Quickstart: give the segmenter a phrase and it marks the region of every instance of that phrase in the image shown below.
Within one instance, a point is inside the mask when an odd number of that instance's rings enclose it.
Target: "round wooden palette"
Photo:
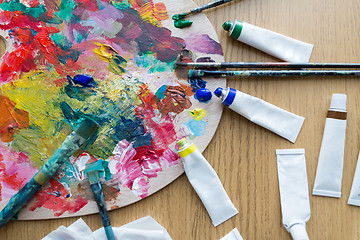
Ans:
[[[2,143],[0,147],[0,208],[4,207],[8,201],[38,170],[56,150],[82,116],[92,117],[99,123],[100,129],[96,141],[81,154],[73,157],[65,163],[49,183],[44,186],[19,214],[19,219],[41,219],[84,215],[98,212],[84,169],[87,161],[102,160],[103,169],[101,180],[108,209],[114,209],[128,205],[154,193],[174,180],[184,172],[183,167],[175,149],[176,142],[184,137],[189,138],[202,152],[213,137],[222,113],[222,105],[216,97],[207,102],[201,102],[193,96],[199,87],[205,87],[213,92],[218,87],[225,87],[227,81],[223,78],[187,79],[186,70],[174,70],[173,66],[179,54],[183,53],[184,61],[224,61],[220,44],[212,26],[204,14],[200,13],[190,17],[194,24],[189,28],[176,30],[170,16],[197,7],[191,0],[167,0],[162,2],[142,1],[93,1],[89,0],[59,1],[47,0],[42,6],[35,3],[24,5],[18,1],[4,2],[0,5],[3,36],[8,43],[0,68],[1,91],[0,106],[0,135]],[[193,119],[199,109],[208,113],[201,119]]]

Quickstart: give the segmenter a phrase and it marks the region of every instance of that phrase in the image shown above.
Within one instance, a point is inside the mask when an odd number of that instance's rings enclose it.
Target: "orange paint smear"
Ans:
[[[161,22],[163,20],[165,20],[169,18],[166,7],[163,3],[158,3],[154,4],[152,0],[130,0],[130,1],[132,8],[138,11],[142,19],[143,19],[149,22],[153,25],[156,26],[161,27],[163,26]]]
[[[150,92],[150,90],[148,88],[148,84],[142,84],[141,86],[140,84],[140,89],[138,93],[140,98],[143,101],[141,102],[151,105],[155,110],[157,107],[157,98],[154,93]]]
[[[156,3],[154,8],[154,12],[153,14],[156,19],[161,20],[165,20],[169,19],[169,18],[166,7],[165,7],[164,3]]]
[[[8,98],[4,96],[0,96],[0,137],[3,142],[10,142],[13,140],[14,130],[17,129],[21,129],[28,128],[29,126],[29,116],[27,111],[15,108],[16,104]]]

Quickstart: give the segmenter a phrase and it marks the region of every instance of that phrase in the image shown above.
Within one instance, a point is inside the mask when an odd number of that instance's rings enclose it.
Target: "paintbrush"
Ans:
[[[189,69],[189,78],[212,76],[224,77],[231,76],[253,76],[260,77],[264,76],[279,77],[304,76],[360,76],[360,70],[352,70],[354,71],[348,70],[256,70],[234,71],[225,71],[193,70]]]
[[[191,26],[192,22],[193,21],[188,20],[184,20],[185,17],[191,14],[200,12],[204,10],[218,6],[231,1],[233,0],[217,0],[210,3],[205,4],[201,6],[188,11],[180,14],[176,14],[172,16],[172,18],[174,21],[174,26],[177,28],[183,28]]]
[[[191,63],[183,62],[175,62],[175,66],[182,67],[210,68],[300,68],[298,69],[305,68],[360,68],[360,63],[300,63],[278,62],[222,62],[218,63],[214,62],[189,62]]]
[[[80,147],[83,144],[89,139],[93,137],[97,131],[98,125],[92,120],[86,117],[82,122],[78,124],[77,128],[68,136],[57,150],[45,164],[41,168],[20,190],[20,191],[13,196],[5,207],[0,213],[0,228],[6,224],[12,217],[18,213],[21,209],[35,194],[57,171],[65,161],[69,159]]]
[[[88,177],[92,191],[94,195],[100,214],[103,224],[106,235],[108,240],[115,240],[115,236],[111,226],[110,220],[108,216],[105,204],[103,191],[101,185],[100,181],[99,172],[103,167],[101,161],[101,160],[98,161],[86,164],[85,173]]]

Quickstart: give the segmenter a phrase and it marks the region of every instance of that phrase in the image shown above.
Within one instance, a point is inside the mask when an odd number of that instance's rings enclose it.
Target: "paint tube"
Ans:
[[[330,107],[328,111],[324,131],[320,152],[319,157],[314,186],[312,194],[317,195],[340,198],[341,196],[341,189],[343,170],[343,168],[346,127],[347,122],[346,119],[346,94],[333,94]]]
[[[238,40],[239,41],[249,45],[262,51],[280,59],[291,62],[309,62],[313,46],[312,44],[305,43],[300,41],[280,34],[263,28],[258,27],[242,21],[235,20],[234,22],[227,21],[222,25],[225,30],[230,32],[230,36]]]
[[[357,163],[355,172],[351,189],[350,195],[348,200],[348,204],[351,205],[360,206],[360,154],[359,152]]]
[[[307,175],[306,169],[305,150],[303,149],[276,149],[280,196],[283,224],[286,229],[291,235],[294,240],[308,240],[309,238],[306,229],[306,224],[310,217],[310,210],[309,195]]]
[[[219,240],[243,240],[243,239],[238,230],[236,229],[238,228],[234,228],[233,230],[222,238]]]
[[[194,144],[188,143],[184,137],[178,143],[179,148],[178,152],[183,161],[185,172],[191,184],[203,203],[215,227],[237,214],[239,210],[237,210],[228,196],[219,178],[215,171],[199,151]]]
[[[249,120],[277,134],[294,143],[300,131],[304,121],[303,117],[296,115],[280,108],[260,99],[249,95],[234,89],[228,87],[227,89],[217,88],[214,92],[216,96],[221,98],[222,103]]]

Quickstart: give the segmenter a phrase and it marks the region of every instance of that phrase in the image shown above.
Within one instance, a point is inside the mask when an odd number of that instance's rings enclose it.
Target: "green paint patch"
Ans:
[[[142,67],[146,69],[151,73],[160,72],[165,72],[172,71],[174,64],[174,62],[168,62],[170,63],[160,61],[152,54],[146,54],[141,56],[137,59],[136,64],[140,67]]]
[[[71,0],[62,0],[62,1],[60,5],[60,11],[55,13],[59,18],[65,21],[69,22],[71,19],[73,15],[72,12],[75,7],[76,6],[75,1]]]
[[[14,1],[4,2],[0,4],[0,8],[5,11],[13,11],[11,12],[19,11],[24,12],[25,15],[30,15],[36,18],[37,18],[47,11],[44,5],[39,5],[39,6],[34,8],[30,8],[19,2],[21,1],[18,0],[12,0]]]
[[[128,0],[124,0],[120,2],[116,1],[111,1],[111,2],[113,5],[114,6],[118,9],[126,9],[131,8],[131,2],[130,4]]]

